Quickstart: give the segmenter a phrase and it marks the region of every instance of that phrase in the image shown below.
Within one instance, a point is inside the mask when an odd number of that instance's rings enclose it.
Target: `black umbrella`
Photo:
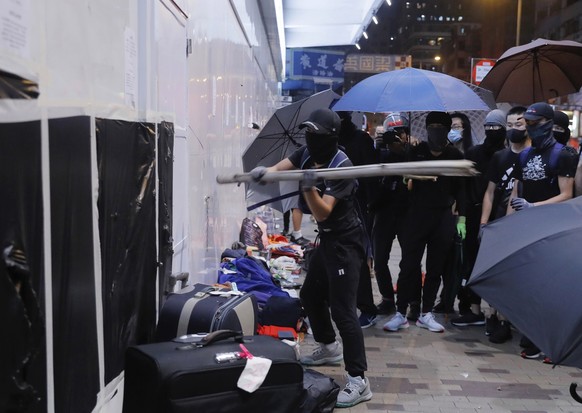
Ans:
[[[582,196],[562,203],[533,207],[510,215],[495,221],[484,228],[478,256],[468,284],[475,292],[507,317],[513,325],[534,342],[556,364],[582,368],[582,307],[580,303],[582,296]]]
[[[288,105],[276,110],[257,136],[245,150],[242,156],[243,170],[248,172],[257,166],[271,166],[286,158],[294,151],[305,143],[304,131],[299,129],[299,125],[316,109],[329,108],[335,100],[341,97],[330,89],[310,96],[302,100]],[[296,194],[298,190],[298,182],[277,182],[268,184],[248,183],[246,195],[249,210],[264,204],[268,204],[279,211],[284,212],[297,205],[297,196],[287,196],[291,194]]]
[[[527,44],[510,48],[502,55],[480,84],[481,87],[492,91],[497,102],[509,102],[527,105],[535,102],[542,101],[578,92],[582,86],[582,43],[567,40],[561,41],[555,41],[543,39],[537,39]]]

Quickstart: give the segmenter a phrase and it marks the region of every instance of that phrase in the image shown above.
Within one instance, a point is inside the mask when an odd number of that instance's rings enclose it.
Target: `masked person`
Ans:
[[[379,291],[383,299],[378,306],[378,314],[391,315],[395,313],[395,299],[393,282],[389,267],[389,261],[393,243],[397,236],[400,243],[405,228],[404,221],[409,203],[408,189],[401,176],[385,176],[378,179],[369,207],[373,217],[372,239],[374,248],[374,268]],[[408,117],[401,113],[396,112],[388,114],[383,123],[384,129],[382,140],[387,149],[379,151],[379,163],[395,163],[407,161],[410,147],[410,130]],[[421,282],[421,268],[418,267],[418,285],[414,288],[417,293],[411,302],[409,315],[415,322],[420,312]]]
[[[570,199],[573,195],[574,178],[578,158],[568,150],[564,150],[564,146],[556,141],[553,135],[554,117],[554,112],[551,106],[543,102],[530,105],[524,114],[527,133],[531,140],[531,147],[521,152],[515,165],[515,182],[507,212],[509,214],[536,206],[557,203]],[[540,350],[533,342],[530,347],[525,347],[522,353],[523,358],[538,358],[541,354]],[[522,183],[522,195],[518,197],[517,186]]]
[[[357,183],[356,179],[316,180],[308,171],[312,169],[353,166],[345,153],[338,149],[338,136],[341,121],[336,113],[328,109],[318,109],[310,114],[309,119],[300,125],[306,130],[306,145],[298,149],[287,158],[268,168],[258,167],[249,172],[258,182],[266,172],[299,169],[307,170],[301,186],[306,203],[317,222],[320,242],[313,253],[300,294],[300,298],[310,322],[314,337],[319,346],[311,355],[304,356],[299,360],[306,365],[321,365],[344,360],[348,383],[338,395],[337,407],[349,407],[372,398],[369,381],[365,376],[367,365],[363,334],[358,319],[356,305],[360,271],[366,253],[363,227],[354,206]],[[336,325],[342,340],[343,346],[336,339],[332,318]]]
[[[483,198],[488,185],[486,174],[493,156],[497,151],[504,149],[506,137],[506,114],[502,110],[496,109],[488,113],[484,121],[485,139],[483,143],[470,148],[465,155],[466,159],[474,162],[479,175],[467,179],[468,189],[466,198],[467,202],[465,210],[466,214],[466,236],[464,240],[465,275],[466,279],[471,274],[477,255],[479,242],[478,237],[481,219]],[[463,287],[463,294],[459,294],[467,301],[470,310],[459,317],[452,319],[451,323],[456,326],[476,326],[485,325],[485,317],[480,308],[481,298],[470,289]]]
[[[530,140],[526,132],[526,125],[523,117],[526,107],[522,106],[515,106],[510,109],[506,118],[506,138],[510,146],[494,153],[487,171],[485,177],[488,182],[486,191],[483,197],[480,230],[490,222],[506,215],[507,205],[513,189],[515,180],[514,176],[515,164],[520,153],[530,146]],[[486,323],[485,333],[489,338],[489,342],[500,344],[505,342],[512,338],[510,324],[502,314],[491,308]],[[517,193],[521,197],[521,190]]]
[[[458,232],[465,232],[464,212],[465,202],[465,188],[463,178],[450,176],[440,176],[433,179],[413,180],[410,193],[410,206],[407,213],[405,228],[401,243],[402,257],[400,264],[400,273],[397,283],[397,312],[384,326],[385,331],[396,331],[409,325],[405,316],[406,308],[415,295],[414,289],[418,282],[418,270],[426,247],[426,273],[422,293],[421,313],[415,325],[433,332],[444,332],[444,327],[436,321],[432,311],[443,271],[445,260],[452,245],[455,231],[455,221],[452,208],[456,204],[456,212],[464,219],[459,219]],[[434,160],[463,160],[463,154],[449,143],[447,136],[451,128],[451,118],[446,112],[430,112],[426,118],[427,142],[422,142],[411,148],[409,160],[413,161]]]
[[[450,143],[456,148],[464,154],[473,146],[472,130],[469,118],[463,113],[455,112],[450,115],[452,120],[451,129],[448,134],[447,137]]]

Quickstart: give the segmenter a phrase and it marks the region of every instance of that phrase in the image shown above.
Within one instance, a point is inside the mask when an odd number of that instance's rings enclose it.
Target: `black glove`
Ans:
[[[517,211],[521,211],[520,210],[529,208],[534,206],[533,204],[528,202],[523,198],[515,198],[511,200],[510,204],[513,209]]]
[[[311,191],[313,187],[317,185],[317,180],[316,175],[314,171],[306,170],[303,174],[303,178],[300,182],[300,187],[302,192],[306,192]]]
[[[267,171],[267,167],[263,166],[257,166],[249,172],[250,175],[255,182],[260,182],[262,178],[266,173]]]

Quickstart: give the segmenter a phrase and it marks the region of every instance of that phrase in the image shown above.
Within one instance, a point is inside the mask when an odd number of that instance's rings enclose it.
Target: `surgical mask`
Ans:
[[[448,140],[453,144],[457,143],[458,142],[462,139],[462,130],[457,130],[451,129],[448,133]]]
[[[307,131],[305,135],[306,137],[306,142],[309,153],[314,162],[320,164],[324,164],[330,161],[337,152],[338,150],[338,138],[334,135],[317,134]]]
[[[525,141],[526,137],[526,130],[514,129],[508,129],[506,133],[506,136],[509,141],[513,143],[521,143]]]
[[[448,133],[447,129],[443,127],[439,127],[437,128],[427,128],[427,142],[430,150],[436,152],[442,152],[449,142],[447,137]]]
[[[546,123],[529,126],[528,124],[526,127],[527,132],[532,141],[532,147],[538,149],[542,149],[545,145],[545,141],[549,139],[552,135],[553,123],[552,119]]]

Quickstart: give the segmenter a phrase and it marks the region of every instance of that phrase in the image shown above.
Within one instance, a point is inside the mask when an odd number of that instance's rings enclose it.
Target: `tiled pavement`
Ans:
[[[541,360],[524,360],[519,355],[519,332],[513,331],[513,340],[503,344],[492,344],[484,334],[484,327],[455,327],[442,315],[437,315],[437,320],[446,327],[445,333],[434,333],[418,327],[411,322],[409,329],[389,333],[382,330],[382,325],[387,321],[387,317],[378,318],[376,325],[364,330],[369,377],[374,395],[372,400],[349,409],[335,410],[353,413],[394,412],[452,413],[457,412],[496,412],[519,413],[582,412],[582,405],[573,400],[569,394],[570,382],[582,381],[582,369],[543,364]],[[345,383],[343,363],[317,367],[315,369],[336,379],[341,386]],[[396,244],[390,262],[393,275],[397,273],[400,250]],[[306,336],[300,352],[310,353],[315,345],[312,336]],[[315,234],[309,221],[304,220],[304,235],[313,239]],[[378,303],[379,299],[375,278],[372,282]]]

